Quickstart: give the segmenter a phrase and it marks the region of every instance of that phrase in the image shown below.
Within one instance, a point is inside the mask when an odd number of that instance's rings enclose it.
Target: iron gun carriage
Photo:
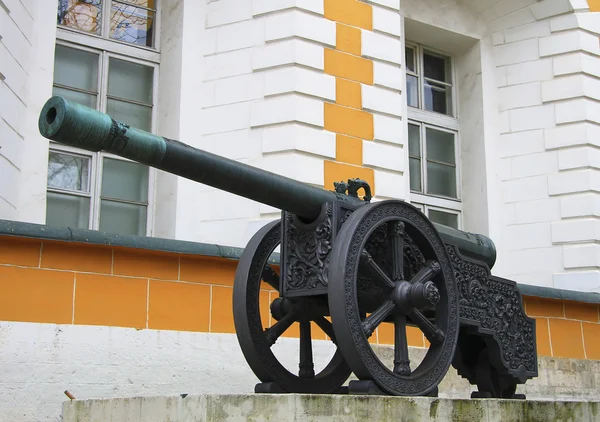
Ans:
[[[497,255],[492,239],[433,223],[418,209],[403,200],[371,201],[371,189],[364,181],[353,179],[336,183],[332,192],[194,148],[188,145],[130,127],[105,114],[59,97],[51,97],[42,109],[39,119],[39,131],[47,139],[92,151],[104,151],[280,209],[282,218],[264,225],[248,242],[239,262],[234,282],[233,309],[237,338],[248,364],[261,382],[255,388],[256,392],[330,393],[340,392],[400,395],[437,395],[437,387],[452,364],[462,376],[479,387],[472,397],[516,398],[516,386],[537,375],[535,321],[525,315],[520,294],[515,282],[490,275]],[[272,345],[295,322],[299,327],[299,371],[295,373],[285,368],[272,351]],[[315,373],[310,328],[319,326],[336,347],[333,356],[323,369]],[[392,324],[394,333],[393,362],[383,362],[368,339],[383,323]],[[427,352],[418,365],[410,362],[407,341],[407,326],[418,326],[427,340]],[[269,327],[262,319],[259,298],[261,283],[266,283],[280,293],[270,304],[270,314],[275,323]],[[275,271],[269,258],[280,247],[280,271]],[[353,372],[357,379],[342,387]]]

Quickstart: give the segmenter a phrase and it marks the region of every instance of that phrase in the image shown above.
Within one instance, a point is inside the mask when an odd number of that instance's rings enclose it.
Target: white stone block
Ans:
[[[509,111],[505,111],[503,112],[499,112],[499,130],[500,134],[506,134],[511,132],[510,123],[510,118]]]
[[[542,222],[544,223],[523,224],[508,226],[506,229],[506,243],[509,249],[509,250],[520,249],[542,248],[552,246],[551,227],[550,222]]]
[[[563,125],[550,129],[545,130],[544,136],[546,149],[551,149],[568,147],[587,144],[600,145],[600,126],[592,123],[575,123],[573,124]]]
[[[336,135],[331,132],[304,125],[293,123],[288,123],[264,128],[262,134],[262,149],[264,153],[291,151],[301,151],[334,159],[336,154]]]
[[[264,78],[262,74],[255,73],[225,78],[214,81],[215,89],[215,105],[220,105],[259,99],[263,98],[264,94]]]
[[[483,10],[480,14],[483,19],[488,23],[494,21],[498,20],[499,17],[492,7],[487,9]],[[502,28],[501,24],[497,25],[495,30],[498,30]]]
[[[502,182],[502,191],[504,203],[519,202],[540,199],[544,199],[548,197],[548,176],[535,176],[526,178],[518,179]]]
[[[211,1],[206,3],[206,28],[252,19],[253,5],[252,0],[221,0],[217,1]]]
[[[552,32],[556,32],[568,30],[578,28],[579,26],[577,15],[570,13],[571,14],[566,14],[552,18],[549,22],[550,26]]]
[[[566,269],[572,268],[595,267],[600,267],[600,245],[592,244],[585,244],[583,245],[572,245],[574,246],[565,245],[563,250],[564,252],[564,265]]]
[[[522,131],[545,128],[554,126],[555,118],[555,112],[553,103],[548,105],[545,105],[511,110],[509,111],[510,121],[510,128],[512,132]]]
[[[397,118],[386,116],[379,114],[374,114],[373,118],[374,120],[374,140],[394,143],[400,145],[404,143],[404,138],[403,134],[405,129],[402,120]]]
[[[399,146],[373,141],[365,141],[363,144],[363,163],[365,166],[401,172],[404,171],[404,160],[405,152],[403,148]]]
[[[10,127],[0,115],[0,155],[4,156],[9,161],[16,167],[20,168],[23,156],[21,153],[25,143],[22,136],[21,136]]]
[[[210,134],[238,130],[248,128],[250,124],[250,103],[236,103],[222,106],[207,108],[202,110],[200,120],[202,123],[199,127],[201,134],[205,135]]]
[[[508,85],[514,85],[528,83],[536,81],[540,81],[551,80],[553,77],[553,66],[552,59],[548,58],[546,59],[542,59],[511,65],[506,67],[506,76]]]
[[[596,13],[577,13],[576,15],[578,24],[580,28],[592,33],[596,34],[600,34],[600,21]]]
[[[296,122],[300,122],[322,127],[324,123],[324,109],[323,102],[318,100],[291,94],[293,95],[288,95],[280,96],[253,103],[251,108],[250,123],[251,127],[256,127],[279,123]]]
[[[257,70],[292,64],[297,64],[321,70],[324,70],[324,47],[309,42],[296,39],[274,42],[263,47],[255,47],[252,52],[252,69]]]
[[[196,208],[197,212],[196,217],[198,221],[214,221],[231,220],[258,217],[259,212],[260,203],[248,199],[222,190],[215,189],[211,191],[210,195],[211,201],[220,205],[218,207],[210,206]]]
[[[505,43],[504,32],[502,31],[497,31],[492,34],[492,39],[493,45],[497,45],[504,44]]]
[[[369,85],[361,84],[362,94],[362,105],[364,109],[388,114],[400,117],[403,113],[403,101],[400,93],[386,89]]]
[[[543,152],[545,149],[543,131],[541,130],[534,130],[532,131],[527,131],[500,135],[500,140],[498,146],[498,150],[500,157],[510,157],[536,153]]]
[[[560,220],[561,216],[561,212],[560,201],[556,198],[547,198],[538,200],[518,202],[514,203],[515,224],[522,224],[542,222],[548,222]]]
[[[3,75],[4,82],[17,96],[21,101],[26,102],[25,94],[28,75],[21,65],[20,65],[0,41],[0,74]]]
[[[249,160],[260,156],[262,152],[261,147],[261,135],[259,130],[245,129],[208,135],[204,135],[199,146],[202,150],[235,160]]]
[[[587,0],[570,0],[570,4],[572,9],[575,11],[589,11],[589,6]]]
[[[18,203],[19,190],[17,181],[20,179],[21,172],[13,163],[9,161],[2,155],[0,155],[0,180],[1,180],[6,182],[0,183],[0,197],[10,204],[16,207]]]
[[[402,36],[401,17],[398,11],[395,11],[380,7],[374,6],[372,8],[372,20],[373,30],[383,32],[398,37]]]
[[[531,6],[531,9],[535,17],[539,20],[544,19],[561,14],[570,12],[573,10],[569,0],[542,0],[544,1],[539,1]]]
[[[318,16],[297,10],[290,10],[284,12],[271,15],[265,18],[265,37],[266,41],[273,41],[285,39],[293,37],[298,37],[318,42],[334,47],[336,43],[336,23]]]
[[[523,8],[503,16],[498,16],[495,12],[491,15],[482,12],[482,17],[487,20],[489,20],[489,27],[492,32],[504,29],[508,29],[528,24],[529,23],[535,22],[536,19],[529,8]],[[490,19],[495,16],[498,18]]]
[[[508,158],[501,158],[498,162],[498,175],[501,181],[503,181],[511,179],[511,166],[510,159]]]
[[[570,123],[584,121],[589,121],[597,123],[600,123],[600,103],[595,101],[583,98],[573,100],[556,103],[556,124]]]
[[[6,123],[12,127],[12,129],[22,136],[24,135],[23,124],[23,118],[26,113],[26,107],[24,104],[6,84],[4,81],[0,81],[0,117],[4,119]]]
[[[517,178],[556,173],[558,170],[558,155],[556,151],[548,151],[550,152],[545,152],[516,157],[511,158],[511,176],[516,179]]]
[[[505,66],[501,66],[499,67],[495,67],[495,75],[496,85],[498,88],[503,87],[507,85],[507,73],[506,71],[507,67]]]
[[[554,275],[554,288],[561,289],[586,292],[600,292],[600,271],[578,271],[576,272],[558,273]]]
[[[0,8],[0,28],[2,28],[2,38],[1,42],[15,59],[24,69],[28,69],[28,61],[31,50],[31,45],[24,34],[20,30],[15,23],[3,8]]]
[[[516,250],[509,250],[505,256],[506,262],[509,262],[510,273],[515,274],[523,274],[539,272],[540,273],[551,273],[564,270],[562,263],[562,247],[549,247],[545,248],[539,248]]]
[[[558,151],[558,161],[560,170],[566,170],[582,168],[600,168],[600,149],[591,147],[580,147],[576,148],[572,148]]]
[[[383,198],[404,199],[408,199],[405,187],[407,186],[405,177],[408,177],[408,175],[396,172],[376,168],[374,171],[375,179],[376,196],[378,199]]]
[[[553,72],[555,76],[565,75],[575,73],[583,73],[595,76],[596,77],[600,77],[600,69],[597,65],[597,57],[579,52],[558,56],[553,58]]]
[[[324,166],[322,158],[300,153],[288,153],[284,154],[269,154],[263,158],[263,168],[268,171],[287,177],[317,186],[323,186],[324,180]]]
[[[324,14],[324,9],[323,0],[253,0],[253,14],[256,16],[276,11],[284,10],[292,8],[296,8],[322,15]]]
[[[556,174],[548,176],[549,195],[556,195],[578,193],[583,193],[589,191],[600,191],[600,171],[589,169],[585,169],[581,170],[575,170]]]
[[[402,64],[403,51],[402,44],[399,39],[375,32],[371,31],[362,30],[362,55],[369,58],[381,60],[397,64]]]
[[[373,61],[373,76],[374,84],[394,89],[400,91],[404,91],[404,87],[402,83],[402,69],[399,65],[395,65],[377,61]]]
[[[586,97],[600,100],[600,80],[581,74],[562,77],[549,81],[542,82],[542,98],[544,102],[548,102],[581,97]]]
[[[501,45],[494,47],[494,58],[496,66],[500,66],[526,62],[539,59],[539,48],[537,39],[529,39],[513,43]]]
[[[586,217],[596,217],[600,216],[600,195],[596,193],[584,193],[586,194],[575,195],[571,195],[561,198],[561,218]]]
[[[587,218],[582,219],[576,219],[557,222],[552,222],[552,241],[555,243],[568,243],[594,241],[600,240],[600,220]]]
[[[217,49],[217,36],[218,28],[205,29],[204,36],[202,41],[203,51],[203,55],[206,56],[216,53]]]
[[[525,107],[537,106],[542,104],[541,85],[539,81],[526,84],[522,84],[515,86],[511,86],[500,88],[498,90],[498,106],[500,111]]]
[[[519,10],[524,8],[529,5],[534,3],[537,0],[501,0],[494,3],[492,7],[498,17],[505,16]]]
[[[263,19],[255,19],[221,26],[217,28],[217,52],[223,52],[233,50],[237,50],[264,44],[265,40],[265,24]]]
[[[295,67],[285,67],[283,68],[277,68],[264,72],[265,84],[265,95],[269,96],[296,92],[308,95],[335,101],[336,95],[335,77],[308,69]]]
[[[200,98],[199,99],[201,108],[206,108],[211,107],[216,105],[215,100],[215,85],[218,80],[203,82],[201,86]]]
[[[528,39],[532,39],[551,35],[550,24],[546,21],[539,21],[508,29],[504,31],[504,38],[506,43],[511,43]]]
[[[573,30],[559,33],[539,39],[539,52],[541,57],[549,56],[568,53],[576,51],[585,51],[594,54],[600,54],[600,46],[598,42],[598,37],[589,33],[579,30]]]
[[[400,10],[400,0],[365,0],[365,2],[383,6],[396,10]]]
[[[3,1],[10,12],[10,17],[14,22],[19,29],[28,40],[32,40],[32,31],[34,24],[33,18],[24,5],[21,1],[17,0],[3,0]]]
[[[232,51],[208,56],[204,58],[205,69],[204,80],[207,81],[237,75],[252,73],[251,61],[252,55],[252,49],[244,49],[242,50]]]

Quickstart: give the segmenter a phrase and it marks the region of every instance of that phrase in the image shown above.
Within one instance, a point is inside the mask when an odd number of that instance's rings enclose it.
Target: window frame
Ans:
[[[160,63],[160,53],[149,48],[107,38],[66,27],[57,24],[57,36],[55,44],[74,49],[89,52],[97,55],[98,75],[96,105],[95,109],[105,113],[108,100],[108,73],[110,59],[116,59],[153,68],[152,90],[153,88],[150,132],[156,133],[158,122],[158,99]],[[107,152],[91,152],[55,142],[50,140],[49,147],[49,152],[65,153],[90,158],[90,164],[89,174],[90,180],[90,212],[88,229],[99,230],[100,220],[100,210],[102,202],[101,188],[104,158],[110,158],[122,161],[135,162],[126,158]],[[144,235],[149,236],[153,235],[157,169],[148,165],[148,198],[146,206],[146,229]],[[77,196],[84,196],[79,193],[50,187],[46,184],[46,192],[54,192]],[[120,200],[119,202],[140,205],[139,201],[132,201]],[[159,0],[157,0],[157,21],[159,6]],[[52,81],[52,87],[56,86]]]
[[[457,215],[458,229],[462,229],[463,223],[462,183],[461,147],[459,116],[460,112],[457,99],[457,76],[455,60],[452,54],[432,47],[406,40],[404,52],[408,48],[412,48],[415,53],[415,72],[408,70],[406,54],[404,54],[405,71],[407,76],[411,75],[417,78],[417,87],[418,107],[409,105],[407,99],[407,119],[406,128],[407,140],[406,144],[407,158],[410,163],[410,155],[408,149],[408,125],[413,124],[419,127],[421,191],[412,191],[410,184],[410,173],[408,183],[410,202],[421,209],[424,214],[429,218],[429,210],[433,210]],[[452,133],[454,137],[455,170],[456,176],[456,198],[447,197],[442,195],[427,193],[427,158],[426,131],[427,127],[437,130]],[[450,60],[451,84],[447,84],[452,88],[450,99],[452,103],[452,116],[424,109],[424,82],[425,78],[423,73],[424,63],[424,52],[428,52],[445,57]],[[410,165],[407,170],[410,172]]]
[[[156,8],[154,22],[154,38],[152,47],[135,44],[110,38],[109,34],[110,30],[109,25],[110,19],[102,19],[101,34],[96,34],[80,30],[79,29],[56,23],[56,27],[58,31],[63,31],[72,34],[74,43],[80,36],[89,37],[93,39],[84,41],[84,45],[92,44],[96,45],[97,41],[103,41],[111,43],[115,43],[124,47],[145,50],[149,53],[160,53],[160,35],[161,9],[160,4],[162,0],[155,0],[155,6]],[[113,0],[102,0],[101,12],[103,17],[110,16],[111,7]],[[132,6],[139,7],[150,10],[152,10],[141,6]],[[127,0],[124,0],[123,3],[127,3]],[[96,39],[96,43],[92,40]]]

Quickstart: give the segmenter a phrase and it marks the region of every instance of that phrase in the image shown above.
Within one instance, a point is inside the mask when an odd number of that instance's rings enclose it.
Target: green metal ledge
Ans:
[[[44,225],[0,219],[0,236],[4,235],[58,241],[76,242],[100,245],[125,247],[132,248],[221,258],[235,260],[239,260],[244,248],[223,246],[219,245],[152,237],[111,234],[92,230],[64,227],[51,227]],[[529,285],[518,283],[518,288],[523,295],[543,298],[600,304],[600,293],[582,292]],[[279,264],[279,255],[274,253],[272,264]]]

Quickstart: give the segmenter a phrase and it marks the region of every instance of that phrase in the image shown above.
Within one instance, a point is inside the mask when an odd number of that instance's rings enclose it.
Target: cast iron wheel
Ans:
[[[418,209],[402,201],[389,200],[363,206],[350,215],[340,230],[332,251],[329,277],[328,298],[332,321],[338,344],[349,366],[360,380],[372,380],[386,394],[419,396],[429,394],[444,377],[452,361],[457,342],[459,323],[457,288],[451,264],[443,242],[432,224]],[[393,321],[395,337],[393,371],[379,359],[367,339],[385,319]],[[426,355],[417,368],[411,370],[406,337],[407,322],[419,327],[431,344]],[[415,262],[405,262],[405,240],[418,248],[422,263],[408,279],[404,280],[404,270]],[[374,259],[377,249],[388,256],[386,261]]]
[[[260,285],[263,280],[279,291],[279,276],[268,264],[268,259],[281,241],[281,223],[276,221],[266,225],[253,236],[242,254],[235,276],[233,297],[234,322],[238,340],[243,353],[249,365],[257,377],[264,383],[272,382],[285,391],[291,393],[332,393],[339,389],[350,375],[350,370],[339,350],[336,351],[331,360],[320,373],[314,374],[311,338],[311,321],[315,322],[330,338],[334,338],[334,332],[330,322],[322,316],[310,312],[314,300],[299,298],[293,302],[278,298],[271,304],[271,313],[277,321],[272,327],[264,329],[259,309],[259,299]],[[274,354],[271,348],[276,341],[295,321],[300,323],[300,350],[298,374],[293,374],[281,364]]]

